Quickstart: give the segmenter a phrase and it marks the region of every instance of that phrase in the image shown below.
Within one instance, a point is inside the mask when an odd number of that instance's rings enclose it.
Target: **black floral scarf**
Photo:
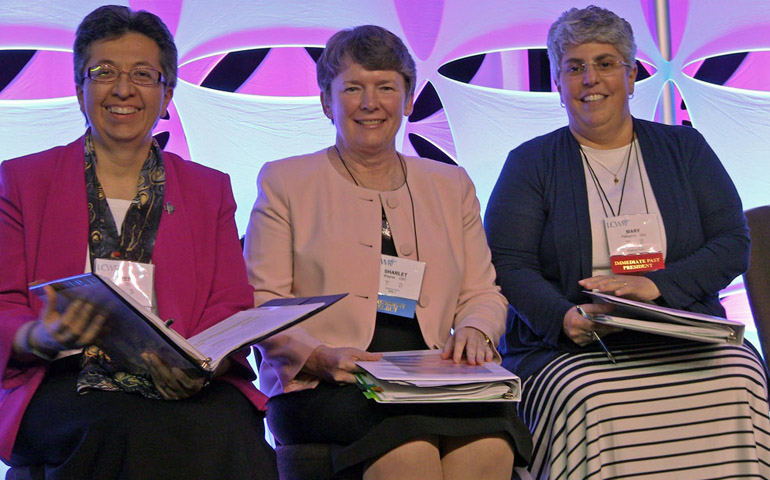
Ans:
[[[165,173],[161,149],[154,139],[139,176],[137,195],[127,211],[119,234],[105,195],[95,171],[97,160],[90,131],[85,136],[85,170],[89,225],[89,247],[91,268],[94,272],[94,259],[103,258],[150,263],[161,218],[165,187]],[[150,398],[161,398],[150,378],[119,371],[104,352],[95,345],[89,345],[84,348],[77,388],[78,393],[85,393],[93,389],[137,393]]]

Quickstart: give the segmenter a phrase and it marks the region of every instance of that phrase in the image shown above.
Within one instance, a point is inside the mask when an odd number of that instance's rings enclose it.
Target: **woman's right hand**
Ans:
[[[352,374],[363,370],[355,364],[356,361],[377,361],[382,357],[382,353],[372,353],[350,347],[341,347],[337,348],[321,345],[314,350],[308,358],[303,368],[304,372],[309,373],[329,382],[334,383],[356,383],[356,377]]]
[[[571,307],[566,313],[563,320],[563,331],[572,341],[581,346],[587,345],[591,343],[595,340],[592,332],[596,332],[600,337],[622,330],[618,328],[597,323],[585,318],[579,313],[575,307]],[[610,312],[614,307],[608,304],[583,304],[579,306],[586,314],[605,314]]]
[[[75,300],[69,305],[64,313],[59,314],[55,307],[57,302],[55,290],[50,285],[45,287],[47,301],[44,308],[41,312],[38,321],[29,334],[29,341],[33,347],[46,351],[56,351],[77,348],[94,343],[100,333],[105,321],[105,316],[96,310],[93,304],[80,300]]]

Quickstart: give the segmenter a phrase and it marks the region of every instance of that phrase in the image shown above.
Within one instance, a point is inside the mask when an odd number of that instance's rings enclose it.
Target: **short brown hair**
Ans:
[[[416,68],[415,63],[407,48],[400,38],[391,32],[381,27],[373,25],[363,25],[337,32],[328,41],[324,50],[317,63],[317,79],[318,85],[322,92],[329,95],[332,81],[344,70],[346,62],[351,61],[359,64],[367,70],[394,70],[402,75],[408,94],[413,94],[416,86]]]
[[[161,19],[152,13],[143,10],[134,11],[127,7],[115,5],[107,5],[98,8],[87,15],[77,28],[73,49],[75,82],[79,86],[83,86],[86,63],[90,56],[90,47],[93,42],[105,39],[116,38],[130,32],[142,34],[154,41],[160,49],[160,63],[167,87],[174,88],[177,80],[177,49],[172,35]]]

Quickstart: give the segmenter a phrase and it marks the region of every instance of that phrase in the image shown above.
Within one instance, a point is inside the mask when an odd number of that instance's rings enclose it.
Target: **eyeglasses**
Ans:
[[[607,58],[594,62],[587,62],[589,63],[575,61],[567,62],[565,67],[562,68],[565,74],[571,77],[578,77],[584,75],[589,65],[593,66],[594,69],[597,74],[603,76],[611,76],[623,67],[630,67],[630,65],[614,58]]]
[[[165,81],[162,73],[157,70],[147,67],[136,67],[126,71],[121,70],[113,65],[103,64],[91,67],[87,69],[85,78],[88,78],[93,81],[99,83],[112,83],[117,82],[121,74],[126,74],[131,82],[140,86],[153,86]]]

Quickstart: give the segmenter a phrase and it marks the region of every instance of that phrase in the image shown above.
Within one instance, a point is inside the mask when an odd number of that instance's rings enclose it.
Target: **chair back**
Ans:
[[[744,282],[749,303],[757,330],[766,364],[770,359],[770,205],[751,209],[745,212],[751,236],[750,265],[744,276]]]

